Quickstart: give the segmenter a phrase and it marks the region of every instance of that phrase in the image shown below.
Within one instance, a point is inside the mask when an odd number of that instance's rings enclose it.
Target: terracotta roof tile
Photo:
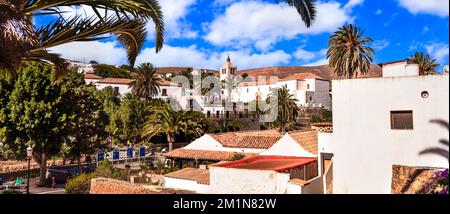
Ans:
[[[169,152],[164,155],[168,158],[174,158],[189,159],[196,160],[194,159],[201,160],[223,161],[230,161],[234,159],[235,154],[243,154],[247,157],[254,156],[257,154],[247,153],[242,153],[232,152],[220,151],[202,150],[184,149],[180,148],[182,149],[176,149]]]
[[[217,167],[234,168],[241,169],[264,170],[283,171],[293,169],[302,166],[307,165],[316,161],[316,158],[304,157],[297,157],[275,156],[259,156],[255,157],[252,157],[230,162],[221,164],[214,164],[210,166]]]
[[[183,168],[183,169],[173,172],[164,175],[164,177],[176,178],[179,179],[192,180],[197,182],[197,183],[209,185],[210,177],[210,175],[209,170],[206,170],[194,168]]]
[[[95,73],[86,72],[84,76],[85,79],[103,79],[103,78],[99,76],[94,74]]]
[[[317,123],[313,123],[310,125],[315,126],[333,126],[333,123],[331,122],[315,122]]]
[[[119,78],[105,78],[101,80],[96,83],[105,84],[122,84],[129,85],[135,81],[133,79]]]
[[[289,135],[303,148],[307,151],[311,153],[316,155],[318,152],[318,137],[317,130],[312,130],[310,131],[301,131],[289,132]]]
[[[278,81],[296,80],[311,79],[317,79],[326,80],[326,79],[315,74],[311,73],[297,73],[292,75],[291,75],[281,79],[281,80]]]
[[[159,85],[164,86],[180,86],[178,84],[170,81],[168,81],[162,80],[164,81],[160,81],[159,84]]]
[[[211,134],[210,136],[212,137],[220,143],[225,147],[240,148],[268,149],[278,141],[283,136],[278,131],[272,130],[265,131],[260,131],[230,132],[218,134]]]

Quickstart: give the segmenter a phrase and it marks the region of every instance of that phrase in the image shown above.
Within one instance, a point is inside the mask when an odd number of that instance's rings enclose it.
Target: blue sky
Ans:
[[[318,10],[317,19],[311,28],[307,29],[294,9],[284,4],[274,4],[275,0],[160,0],[165,17],[166,27],[165,44],[160,54],[155,54],[153,23],[148,23],[147,27],[149,34],[145,47],[138,58],[137,63],[150,62],[160,66],[183,66],[218,69],[229,53],[233,62],[241,69],[282,65],[315,65],[326,64],[325,55],[328,37],[340,26],[352,23],[364,28],[364,35],[373,38],[375,42],[368,44],[375,49],[374,64],[407,58],[417,51],[423,51],[433,56],[441,64],[449,64],[449,0],[354,0],[316,1]],[[60,53],[66,58],[83,61],[96,60],[105,64],[126,64],[126,54],[119,44],[112,39],[100,41],[68,44],[54,48],[50,51]],[[66,8],[79,13],[83,8]],[[84,8],[85,14],[93,14],[89,8]],[[38,19],[38,23],[45,23],[48,18]]]

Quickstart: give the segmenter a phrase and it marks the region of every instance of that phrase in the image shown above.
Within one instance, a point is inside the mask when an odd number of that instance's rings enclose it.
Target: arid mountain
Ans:
[[[278,66],[259,68],[250,69],[242,70],[238,70],[239,75],[246,73],[252,76],[277,76],[280,78],[284,78],[291,75],[298,73],[312,73],[321,77],[325,79],[332,80],[339,79],[330,68],[328,65],[321,65],[319,66]],[[372,64],[371,69],[368,74],[357,77],[359,78],[382,77],[382,71],[380,66],[376,64]],[[171,73],[178,74],[185,70],[189,67],[160,67],[158,73],[163,74]],[[212,73],[218,74],[218,70],[204,69]]]
[[[158,73],[161,74],[173,73],[174,74],[179,74],[184,70],[188,69],[190,67],[159,67],[158,69]],[[219,72],[217,70],[207,69],[201,69],[203,70],[207,70],[209,72],[215,73]]]
[[[238,74],[246,73],[252,76],[277,76],[280,78],[284,78],[291,75],[298,73],[306,73],[306,72],[315,74],[326,79],[331,80],[339,79],[330,68],[328,65],[322,65],[318,66],[279,66],[260,68],[251,69],[243,70],[238,70]],[[366,75],[358,76],[358,78],[381,77],[382,75],[382,71],[380,66],[376,64],[371,64],[371,70]]]

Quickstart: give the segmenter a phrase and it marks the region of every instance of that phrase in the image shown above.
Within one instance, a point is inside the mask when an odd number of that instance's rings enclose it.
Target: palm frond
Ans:
[[[127,51],[130,66],[133,66],[137,56],[142,48],[146,35],[144,22],[136,19],[132,20],[125,20],[115,17],[108,18],[104,21],[99,21],[93,17],[87,18],[76,16],[69,20],[65,20],[61,18],[37,30],[39,44],[34,47],[30,52],[44,50],[56,46],[77,41],[90,41],[104,39],[104,35],[111,34],[118,35],[118,39],[123,45]]]
[[[26,58],[27,60],[43,62],[51,65],[53,70],[52,73],[52,80],[56,82],[60,81],[67,73],[68,71],[67,66],[67,62],[57,54],[53,53],[50,53],[44,50],[40,50],[42,51],[36,51],[29,54]]]
[[[314,0],[283,0],[290,6],[294,6],[301,17],[303,21],[308,29],[312,25],[316,18],[316,9]],[[277,4],[280,1],[276,0]]]
[[[156,38],[155,45],[156,52],[159,52],[163,45],[164,39],[164,22],[161,7],[157,0],[62,0],[26,0],[21,7],[21,12],[24,14],[32,14],[38,11],[42,11],[45,14],[57,14],[62,12],[56,8],[65,6],[74,7],[85,5],[91,7],[98,18],[102,21],[107,21],[107,12],[110,11],[115,13],[117,19],[124,20],[140,20],[147,21],[151,19],[155,25]],[[104,10],[105,14],[100,14],[99,10]]]

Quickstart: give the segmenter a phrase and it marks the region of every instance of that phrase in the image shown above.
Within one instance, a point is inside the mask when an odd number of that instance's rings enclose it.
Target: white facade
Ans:
[[[126,94],[131,92],[132,88],[133,87],[129,87],[131,86],[127,84],[123,84],[107,83],[100,83],[96,82],[95,84],[98,90],[101,90],[107,87],[111,87],[114,89],[112,90],[117,90],[120,95],[120,96],[124,96]]]
[[[329,81],[325,80],[317,79],[296,79],[292,80],[279,80],[276,82],[270,82],[270,84],[252,85],[247,85],[243,83],[237,88],[235,93],[233,93],[233,102],[242,102],[246,103],[251,102],[255,100],[265,100],[272,92],[272,91],[285,86],[293,96],[294,98],[298,100],[297,104],[300,106],[311,107],[323,107],[327,109],[331,109],[331,98],[329,92]]]
[[[270,170],[254,170],[219,167],[210,166],[210,189],[209,193],[216,194],[282,194],[286,193],[288,184],[290,179],[290,175],[286,173],[280,173]]]
[[[449,164],[447,159],[437,154],[420,154],[423,150],[434,147],[441,148],[448,151],[448,147],[438,142],[443,139],[449,141],[449,128],[430,121],[441,120],[448,124],[449,120],[449,75],[408,76],[343,80],[333,80],[333,134],[319,136],[319,152],[330,152],[334,153],[333,178],[333,193],[391,193],[392,164],[412,166],[443,167],[448,168]],[[413,129],[407,130],[391,130],[391,111],[397,110],[412,110]],[[387,70],[387,76],[396,72]],[[428,96],[421,96],[427,92]],[[330,142],[327,146],[326,141]]]
[[[195,192],[196,193],[205,194],[209,192],[209,185],[205,184],[201,184],[194,180],[190,180],[177,178],[168,177],[164,177],[164,187],[169,188],[177,189],[181,189]]]
[[[243,148],[225,147],[220,143],[208,134],[206,134],[201,137],[197,139],[183,148],[184,149],[198,150],[219,151],[232,152],[253,153],[258,153],[266,151],[266,149],[248,148]]]
[[[410,76],[418,76],[419,74],[419,67],[418,65],[413,63],[408,60],[404,60],[404,61],[395,62],[382,65],[382,76],[385,77],[391,77]]]
[[[281,138],[281,139],[270,148],[266,151],[260,153],[260,155],[265,156],[281,156],[300,157],[317,157],[317,155],[311,153],[306,150],[298,143],[287,133]]]

